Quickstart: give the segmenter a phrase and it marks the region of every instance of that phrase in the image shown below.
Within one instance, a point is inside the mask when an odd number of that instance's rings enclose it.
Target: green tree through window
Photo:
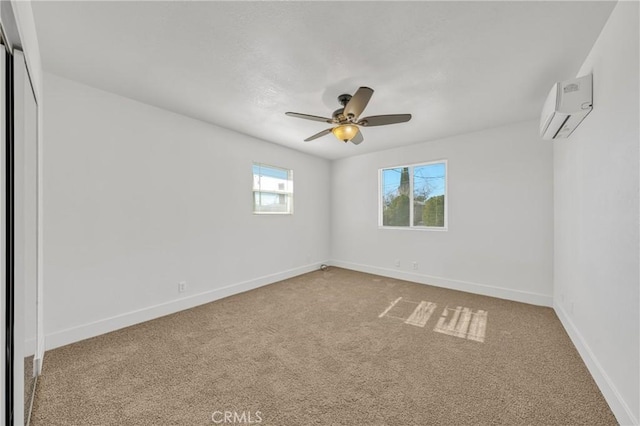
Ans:
[[[440,195],[429,198],[426,202],[422,211],[422,222],[424,226],[429,226],[444,227],[444,195]]]
[[[391,199],[385,208],[384,213],[384,226],[409,226],[410,216],[410,200],[408,196],[403,194],[401,194]]]

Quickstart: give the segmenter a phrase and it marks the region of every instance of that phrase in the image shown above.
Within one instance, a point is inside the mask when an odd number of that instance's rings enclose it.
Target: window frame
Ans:
[[[378,229],[400,230],[421,231],[448,231],[449,226],[448,217],[449,186],[448,188],[449,165],[447,159],[440,159],[424,162],[386,166],[378,169],[378,183],[377,187],[378,195]],[[444,226],[440,227],[436,226],[419,226],[413,225],[414,215],[414,178],[413,171],[415,167],[432,165],[435,164],[445,164],[444,187]],[[383,180],[383,171],[385,170],[409,167],[409,190],[411,195],[410,199],[409,214],[409,226],[391,226],[383,224],[384,208],[383,190],[382,186]]]
[[[252,161],[252,211],[254,215],[294,215],[294,187],[293,189],[294,170],[289,168],[282,167],[256,161]],[[255,166],[269,168],[284,171],[287,173],[287,179],[291,184],[291,191],[273,190],[266,191],[262,190],[257,190],[253,187],[254,183],[254,175],[253,169]],[[274,194],[281,194],[286,196],[288,200],[288,211],[257,211],[255,199],[257,193]]]

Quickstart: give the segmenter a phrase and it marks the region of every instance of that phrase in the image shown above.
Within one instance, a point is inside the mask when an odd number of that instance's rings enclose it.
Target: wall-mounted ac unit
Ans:
[[[547,140],[568,137],[574,130],[591,111],[593,106],[592,97],[592,75],[590,74],[585,76],[557,83],[553,86],[544,104],[540,121],[540,136]]]

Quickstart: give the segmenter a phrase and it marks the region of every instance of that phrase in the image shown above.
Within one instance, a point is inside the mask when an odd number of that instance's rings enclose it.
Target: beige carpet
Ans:
[[[552,309],[545,308],[332,268],[324,272],[318,271],[48,352],[36,393],[32,425],[209,425],[251,420],[266,425],[330,425],[531,424],[535,425],[616,424],[611,412]]]

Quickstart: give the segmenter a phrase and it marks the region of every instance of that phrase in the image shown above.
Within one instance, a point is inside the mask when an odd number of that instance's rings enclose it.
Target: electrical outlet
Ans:
[[[395,261],[395,265],[396,267],[400,267],[400,260],[398,259],[396,260]]]
[[[418,270],[418,262],[414,261],[413,263],[412,261],[412,266],[413,270]]]
[[[182,281],[178,283],[178,291],[179,293],[183,293],[186,292],[187,288],[187,283],[186,281]]]

